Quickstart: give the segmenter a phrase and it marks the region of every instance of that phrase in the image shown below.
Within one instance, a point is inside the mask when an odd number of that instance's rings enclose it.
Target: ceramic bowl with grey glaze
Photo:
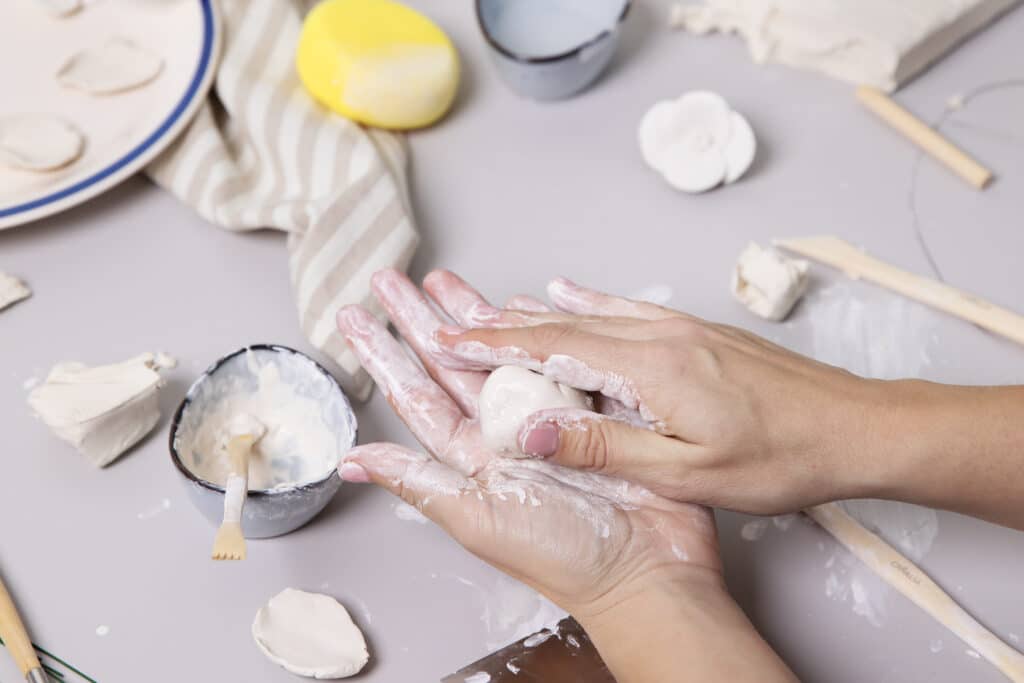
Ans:
[[[339,458],[357,442],[357,421],[348,399],[335,379],[321,366],[304,354],[284,346],[261,344],[240,349],[217,361],[194,382],[173,417],[170,432],[170,458],[182,477],[189,498],[201,513],[217,527],[223,519],[224,487],[201,478],[189,469],[186,456],[204,416],[220,400],[239,391],[256,391],[256,379],[248,369],[247,354],[252,353],[262,362],[272,362],[277,365],[281,378],[296,388],[297,392],[316,400],[322,409],[321,417],[338,440]],[[243,511],[242,528],[246,538],[268,538],[289,533],[303,526],[324,509],[342,485],[336,468],[332,468],[319,479],[294,486],[249,491]]]
[[[632,0],[475,0],[478,23],[487,43],[499,74],[512,89],[525,96],[538,100],[557,100],[576,94],[592,83],[607,67],[616,49],[621,27],[629,12]]]

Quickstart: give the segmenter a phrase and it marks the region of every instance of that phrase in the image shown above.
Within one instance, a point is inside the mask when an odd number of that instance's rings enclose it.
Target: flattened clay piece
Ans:
[[[332,679],[349,677],[359,672],[370,659],[364,636],[343,606],[330,596],[286,588],[258,611],[252,626],[252,635],[261,651],[272,661],[294,674],[319,679]]]
[[[163,69],[163,60],[157,55],[124,38],[116,37],[99,46],[84,50],[71,57],[57,73],[57,79],[62,85],[92,94],[103,95],[121,92],[139,87],[153,80]]]
[[[58,117],[50,115],[31,115],[23,114],[0,119],[0,162],[18,169],[34,171],[50,171],[66,166],[76,160],[81,154],[84,147],[84,138],[74,126]]]

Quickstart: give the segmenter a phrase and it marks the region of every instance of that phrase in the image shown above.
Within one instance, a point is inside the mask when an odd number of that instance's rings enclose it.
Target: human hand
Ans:
[[[599,474],[580,472],[543,459],[517,460],[497,456],[483,445],[477,419],[477,397],[487,372],[448,369],[438,364],[434,333],[443,324],[419,290],[401,273],[386,270],[373,278],[374,291],[405,340],[420,358],[423,368],[413,361],[380,322],[364,309],[351,306],[338,313],[339,328],[390,403],[430,454],[421,454],[394,444],[371,444],[349,451],[339,468],[342,478],[351,482],[373,481],[418,508],[474,554],[539,590],[585,623],[664,582],[687,585],[704,594],[725,594],[713,517],[709,509],[666,499],[640,487]],[[480,305],[487,304],[468,288],[453,292],[460,300],[437,297],[441,307],[460,310],[470,296]]]
[[[437,362],[453,369],[486,369],[508,364],[530,368],[564,384],[602,394],[633,418],[628,422],[565,416],[561,411],[543,411],[530,417],[519,435],[525,453],[578,469],[623,477],[667,498],[761,514],[791,512],[820,502],[863,495],[881,476],[871,453],[884,453],[886,439],[898,439],[899,427],[882,420],[887,405],[900,400],[900,392],[880,390],[884,382],[867,380],[789,351],[738,328],[710,323],[670,309],[602,294],[561,279],[551,282],[547,292],[560,312],[551,312],[531,299],[518,311],[500,310],[483,303],[467,284],[450,272],[438,271],[429,275],[424,285],[466,331],[446,327],[436,335]]]

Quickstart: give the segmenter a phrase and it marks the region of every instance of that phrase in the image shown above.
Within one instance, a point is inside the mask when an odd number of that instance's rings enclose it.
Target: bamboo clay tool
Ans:
[[[856,91],[857,98],[863,105],[923,150],[945,165],[971,185],[977,189],[983,189],[992,181],[993,173],[936,131],[893,100],[880,90],[869,86],[859,86]]]
[[[49,680],[37,656],[19,613],[2,579],[0,579],[0,635],[13,657],[18,668],[29,683],[48,683]]]
[[[1024,345],[1024,316],[935,280],[910,273],[868,255],[840,238],[832,236],[816,236],[812,237],[776,240],[775,245],[841,270],[854,278],[862,278],[932,307],[975,324],[989,331]]]
[[[881,538],[865,528],[836,503],[828,503],[803,510],[807,515],[822,527],[881,578],[934,618],[1014,682],[1024,682],[1024,655],[1018,652],[984,627],[962,608],[923,571]]]
[[[242,513],[248,491],[249,456],[254,444],[266,433],[266,427],[253,416],[246,414],[235,415],[228,425],[228,440],[226,448],[229,461],[229,475],[225,486],[223,522],[216,535],[211,556],[213,560],[244,560],[247,554],[244,535],[241,527]]]

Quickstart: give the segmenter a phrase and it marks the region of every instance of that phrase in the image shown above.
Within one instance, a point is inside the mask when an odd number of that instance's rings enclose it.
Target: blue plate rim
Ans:
[[[42,197],[9,207],[0,207],[0,219],[9,218],[24,213],[36,211],[52,204],[60,202],[83,192],[109,179],[150,151],[156,145],[162,141],[170,130],[180,123],[181,118],[189,113],[196,98],[207,81],[208,73],[214,65],[216,36],[213,0],[198,0],[203,13],[203,42],[200,52],[199,62],[188,87],[171,112],[150,135],[120,158],[88,177],[69,186]]]

